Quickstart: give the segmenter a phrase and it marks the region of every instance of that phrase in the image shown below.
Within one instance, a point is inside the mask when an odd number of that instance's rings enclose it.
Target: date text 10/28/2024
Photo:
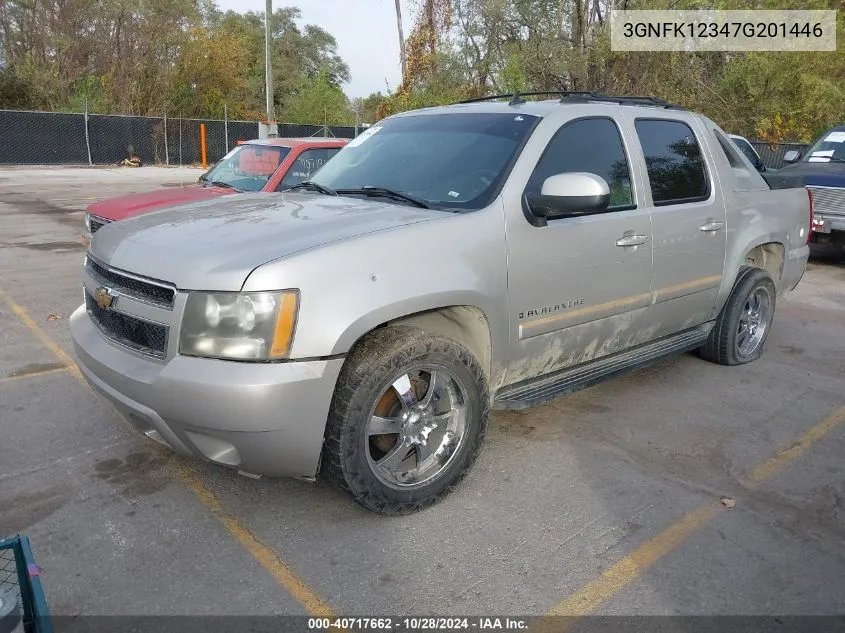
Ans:
[[[457,617],[453,618],[443,617],[383,617],[379,618],[353,617],[345,618],[309,618],[307,626],[308,630],[316,631],[320,630],[379,631],[450,631],[473,630],[525,630],[529,627],[527,620],[523,618],[501,617]]]

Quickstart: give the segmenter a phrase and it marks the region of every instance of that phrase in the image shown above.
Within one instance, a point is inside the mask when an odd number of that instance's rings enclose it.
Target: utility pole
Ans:
[[[268,129],[268,135],[272,136],[276,136],[275,127],[274,99],[271,55],[272,47],[272,34],[270,25],[270,21],[272,14],[272,0],[266,0],[265,15],[265,53],[266,105],[266,113]]]
[[[407,67],[406,56],[405,39],[402,22],[401,4],[400,0],[395,0],[395,5],[396,19],[399,39],[400,61],[402,77],[401,76],[400,84],[404,83],[406,77]]]

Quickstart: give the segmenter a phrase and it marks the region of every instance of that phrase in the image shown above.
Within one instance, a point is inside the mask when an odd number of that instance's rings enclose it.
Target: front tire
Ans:
[[[705,344],[699,351],[699,355],[705,360],[724,365],[738,365],[754,361],[761,356],[764,343],[770,332],[776,304],[776,291],[773,281],[765,270],[751,267],[742,267],[729,297],[718,316]]]
[[[369,334],[356,344],[341,370],[328,418],[323,455],[324,471],[368,510],[387,515],[407,514],[426,508],[450,493],[471,468],[481,448],[489,420],[489,399],[486,378],[477,360],[465,347],[448,338],[426,334],[416,327],[385,327]]]

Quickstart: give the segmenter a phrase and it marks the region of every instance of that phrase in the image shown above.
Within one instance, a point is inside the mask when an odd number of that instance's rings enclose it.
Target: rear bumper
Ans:
[[[177,356],[166,362],[157,362],[105,340],[82,305],[70,318],[75,358],[82,373],[94,389],[108,399],[136,430],[184,455],[195,456],[229,466],[255,475],[313,477],[317,474],[328,410],[343,359],[280,363],[245,363]]]
[[[845,232],[845,216],[829,215],[817,213],[814,216],[812,231],[817,234],[828,234],[835,231],[840,232]]]

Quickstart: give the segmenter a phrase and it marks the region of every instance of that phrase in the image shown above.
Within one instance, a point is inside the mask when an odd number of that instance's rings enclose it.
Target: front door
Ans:
[[[610,185],[611,199],[609,209],[580,216],[548,220],[547,226],[534,226],[517,210],[511,197],[507,197],[508,284],[512,355],[504,382],[511,384],[612,353],[642,341],[642,315],[650,304],[652,255],[651,226],[648,211],[638,207],[625,145],[615,115],[619,108],[607,107],[608,115],[574,119],[562,125],[551,137],[521,194],[539,193],[546,178],[564,172],[587,172],[602,176]]]

